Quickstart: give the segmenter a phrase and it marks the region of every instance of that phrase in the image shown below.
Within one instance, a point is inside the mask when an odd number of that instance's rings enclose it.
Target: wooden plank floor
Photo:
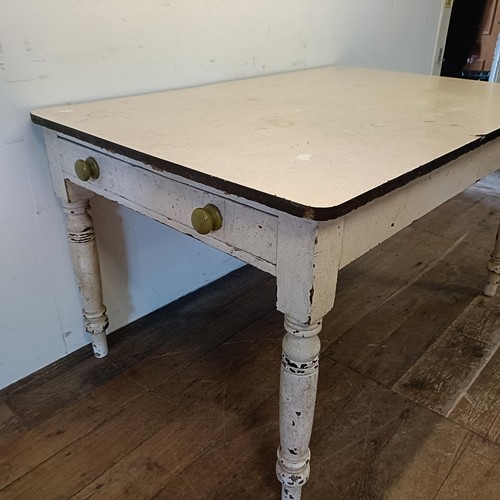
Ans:
[[[0,392],[0,499],[278,499],[280,488],[273,471],[277,441],[278,383],[282,318],[274,309],[275,279],[247,267],[142,319],[110,336],[111,355],[105,360],[94,359],[87,347]],[[315,425],[312,440],[312,476],[304,491],[304,499],[489,500],[500,499],[500,315],[500,297],[489,299],[480,294],[485,281],[485,264],[493,243],[500,212],[500,176],[498,172],[445,204],[341,271],[335,308],[325,319],[322,337],[323,348]]]

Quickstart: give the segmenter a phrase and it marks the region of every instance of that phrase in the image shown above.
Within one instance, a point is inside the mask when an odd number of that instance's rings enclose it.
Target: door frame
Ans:
[[[430,74],[439,76],[441,73],[441,69],[444,58],[444,53],[448,31],[451,15],[453,4],[453,0],[442,0],[440,15],[438,23],[438,28],[435,41],[431,66],[430,70]]]

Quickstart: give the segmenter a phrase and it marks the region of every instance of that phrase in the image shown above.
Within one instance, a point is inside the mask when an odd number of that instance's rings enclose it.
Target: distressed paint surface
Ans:
[[[106,330],[109,324],[102,298],[102,288],[95,236],[92,220],[88,212],[90,207],[88,199],[64,203],[64,210],[67,219],[66,224],[74,269],[79,284],[83,305],[83,315],[85,322],[85,329],[91,335],[94,354],[98,359],[107,356],[108,350],[106,336]]]
[[[334,305],[338,269],[368,250],[474,181],[492,171],[500,158],[500,139],[492,137],[487,144],[452,161],[429,174],[400,187],[383,184],[388,193],[373,203],[356,210],[356,203],[349,214],[326,221],[313,221],[314,211],[307,211],[302,218],[263,204],[258,196],[246,199],[236,192],[226,192],[188,177],[139,161],[131,149],[130,158],[125,157],[126,148],[114,153],[78,140],[69,140],[53,132],[47,134],[47,143],[56,193],[64,200],[75,270],[81,287],[86,327],[96,340],[94,347],[97,355],[105,354],[105,332],[107,320],[103,303],[97,254],[91,220],[87,212],[89,195],[96,193],[137,211],[277,276],[277,307],[285,316],[280,389],[280,442],[276,472],[282,484],[282,499],[298,500],[309,476],[310,444],[318,377],[320,342],[318,337],[323,317]],[[216,205],[222,214],[222,227],[207,235],[200,235],[189,226],[192,209],[209,203]],[[82,183],[73,173],[74,160],[91,154],[97,158],[101,168],[100,179]],[[284,179],[291,195],[304,178]],[[416,146],[405,138],[400,147],[412,157]],[[106,115],[108,103],[104,103],[99,115],[99,103],[93,103],[93,112],[102,117]],[[186,129],[179,120],[180,131],[187,137],[193,134],[192,123]],[[350,176],[351,183],[367,170],[362,169]],[[204,97],[217,87],[208,87],[198,92]],[[201,152],[206,156],[219,152],[217,148]],[[255,176],[265,178],[262,163]],[[335,187],[342,197],[349,196],[339,185]],[[302,199],[291,197],[289,203],[300,203]],[[186,147],[187,163],[193,152]],[[372,183],[379,177],[372,175],[368,181]],[[356,150],[357,142],[351,144],[351,151]],[[307,161],[303,156],[300,162],[309,163],[313,155]],[[98,119],[99,128],[107,123]],[[238,133],[245,138],[245,127]],[[245,87],[246,82],[233,85]],[[318,186],[317,179],[310,185]]]
[[[302,488],[309,478],[310,470],[310,457],[309,442],[311,436],[318,379],[320,343],[318,336],[321,329],[321,320],[312,325],[305,325],[286,315],[284,324],[286,332],[282,345],[282,356],[280,386],[280,444],[276,469],[277,476],[282,484],[282,500],[300,500]]]
[[[440,169],[413,181],[407,185],[393,191],[382,198],[377,199],[362,207],[346,215],[345,219],[340,267],[342,268],[366,252],[438,206],[445,201],[458,194],[471,185],[500,167],[500,147],[496,141],[485,145],[452,161]]]
[[[303,323],[312,324],[321,319],[333,306],[342,245],[343,219],[330,222],[317,223],[306,219],[300,219],[283,214],[279,219],[278,238],[278,259],[276,268],[277,284],[277,309]]]
[[[500,280],[500,224],[496,236],[494,248],[492,252],[490,260],[487,263],[487,270],[489,271],[487,284],[485,285],[484,294],[488,296],[493,296],[496,294]]]
[[[108,151],[75,142],[44,128],[44,133],[54,187],[57,196],[66,201],[71,198],[71,191],[77,196],[90,196],[95,193],[109,199],[202,241],[219,250],[272,274],[275,274],[277,230],[278,218],[276,213],[267,213],[257,204],[208,188],[196,183],[187,183],[184,179],[161,172],[145,164],[133,162],[120,155],[111,156]],[[206,235],[201,235],[194,230],[191,223],[191,214],[193,210],[209,203],[216,204],[223,216],[223,224],[221,228]],[[94,156],[101,168],[101,172],[98,179],[87,182],[80,181],[74,171],[75,158],[84,158],[90,155]]]

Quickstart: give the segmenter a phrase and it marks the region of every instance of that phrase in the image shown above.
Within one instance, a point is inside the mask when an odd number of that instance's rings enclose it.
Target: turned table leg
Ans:
[[[282,500],[300,500],[302,487],[308,479],[310,468],[310,455],[309,444],[313,422],[318,376],[318,366],[320,347],[320,341],[318,335],[321,329],[321,321],[311,325],[302,324],[285,315],[285,326],[286,332],[283,343],[280,390],[280,444],[276,469],[277,476],[282,484]]]
[[[83,313],[86,329],[91,335],[94,354],[97,358],[105,357],[108,353],[106,330],[108,326],[108,320],[105,307],[102,300],[102,289],[98,257],[94,230],[92,220],[88,212],[89,206],[89,199],[85,199],[63,204],[66,215],[66,224],[74,268],[79,284],[83,305]]]
[[[484,289],[484,295],[493,297],[496,293],[497,289],[500,282],[500,224],[496,235],[496,239],[493,251],[491,257],[486,266],[488,271],[489,271],[487,284]]]

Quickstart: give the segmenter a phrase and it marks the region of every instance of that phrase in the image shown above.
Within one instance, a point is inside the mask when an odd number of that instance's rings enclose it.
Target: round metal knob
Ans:
[[[200,234],[207,234],[212,231],[219,230],[222,226],[222,215],[218,208],[212,204],[208,204],[202,208],[197,208],[192,212],[191,221],[193,228]]]
[[[85,182],[89,181],[91,179],[96,179],[99,177],[100,173],[99,165],[95,159],[90,157],[85,160],[79,159],[75,162],[74,168],[76,176],[82,181]]]

